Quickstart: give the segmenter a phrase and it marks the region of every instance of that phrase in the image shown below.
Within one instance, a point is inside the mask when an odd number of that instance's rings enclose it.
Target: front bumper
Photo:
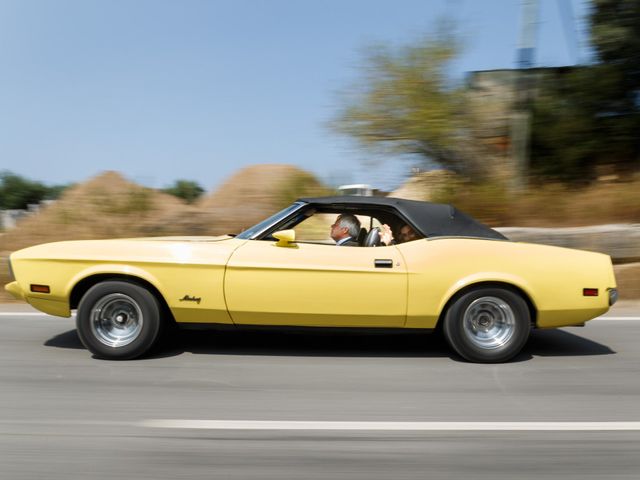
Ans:
[[[71,313],[68,302],[49,298],[45,298],[42,295],[38,296],[35,295],[27,296],[18,284],[19,283],[15,281],[5,285],[5,290],[17,299],[25,301],[35,308],[45,313],[56,316],[65,317],[69,317]]]
[[[23,291],[16,280],[5,285],[5,290],[8,292],[17,299],[20,300],[26,301],[26,299]]]
[[[610,288],[608,289],[609,301],[609,305],[611,306],[615,304],[617,302],[618,298],[618,292],[617,288]]]

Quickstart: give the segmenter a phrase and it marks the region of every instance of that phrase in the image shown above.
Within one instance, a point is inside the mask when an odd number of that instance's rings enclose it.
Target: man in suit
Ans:
[[[348,214],[342,214],[337,217],[334,223],[331,227],[331,238],[336,242],[336,246],[360,246],[356,240],[360,231],[360,222],[354,215]]]

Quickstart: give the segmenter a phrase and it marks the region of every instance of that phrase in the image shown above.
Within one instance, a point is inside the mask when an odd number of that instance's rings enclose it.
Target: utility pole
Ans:
[[[539,8],[538,0],[522,0],[522,19],[519,44],[517,51],[517,64],[518,68],[515,73],[514,111],[512,116],[511,133],[511,154],[513,165],[513,174],[511,182],[512,190],[522,190],[527,184],[529,165],[529,156],[531,125],[531,105],[533,85],[534,80],[529,70],[534,67],[534,58]]]

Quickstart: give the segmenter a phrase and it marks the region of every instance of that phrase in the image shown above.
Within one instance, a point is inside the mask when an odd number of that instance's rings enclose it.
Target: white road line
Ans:
[[[32,317],[42,317],[49,316],[48,314],[35,312],[0,312],[0,316],[8,316],[23,317],[27,316]]]
[[[9,317],[26,317],[53,318],[57,319],[62,318],[70,318],[68,317],[61,317],[49,315],[45,313],[33,312],[0,312],[0,316]],[[75,313],[71,313],[71,317],[75,317]]]
[[[276,431],[280,430],[333,431],[640,431],[640,421],[620,422],[366,422],[344,421],[263,421],[241,420],[186,420],[156,419],[139,422],[139,426],[151,428],[180,429],[233,430],[265,430]]]
[[[640,317],[622,317],[609,316],[605,317],[599,317],[590,321],[639,321]]]

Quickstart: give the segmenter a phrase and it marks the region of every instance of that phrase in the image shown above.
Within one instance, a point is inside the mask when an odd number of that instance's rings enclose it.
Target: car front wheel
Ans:
[[[474,289],[458,297],[448,310],[444,319],[444,334],[450,346],[460,355],[468,361],[482,363],[497,363],[507,361],[519,353],[527,341],[531,327],[530,313],[526,301],[518,294],[508,289],[487,287]]]
[[[78,334],[85,347],[96,356],[103,359],[122,360],[137,358],[150,350],[159,338],[162,325],[161,310],[157,300],[148,290],[138,285],[123,281],[104,281],[90,288],[82,298],[78,307],[76,322]]]

